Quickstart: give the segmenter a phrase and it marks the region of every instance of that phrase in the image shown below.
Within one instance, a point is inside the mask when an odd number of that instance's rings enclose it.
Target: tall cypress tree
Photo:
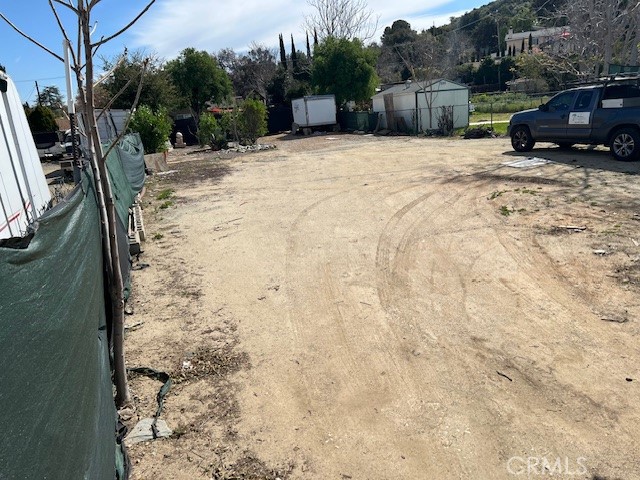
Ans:
[[[294,71],[297,65],[297,55],[294,43],[293,35],[291,35],[291,54],[292,66]]]
[[[529,35],[529,42],[528,49],[531,53],[533,46],[533,40],[531,32]]]
[[[314,27],[314,46],[317,46],[319,42],[318,43],[318,38],[316,29]]]
[[[306,42],[307,54],[308,58],[311,58],[311,51],[310,47],[309,36],[308,32],[306,32]]]
[[[522,40],[521,49],[520,53],[524,53],[525,47],[525,42],[524,37]]]
[[[287,65],[286,60],[286,53],[282,34],[279,35],[280,56],[280,60],[282,67],[283,65],[286,70]]]

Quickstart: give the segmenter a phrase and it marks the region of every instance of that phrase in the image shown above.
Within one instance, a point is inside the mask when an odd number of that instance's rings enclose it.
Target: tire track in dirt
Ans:
[[[473,202],[473,193],[447,188],[438,182],[429,186],[430,192],[406,204],[393,215],[380,236],[376,266],[378,273],[378,291],[395,335],[414,356],[405,366],[407,377],[415,379],[417,392],[429,391],[431,397],[437,398],[440,406],[438,428],[427,428],[431,435],[438,437],[441,443],[434,448],[453,455],[457,470],[469,475],[476,475],[485,468],[480,460],[486,452],[482,447],[482,441],[477,443],[475,461],[469,461],[469,451],[458,455],[453,448],[455,435],[450,430],[463,431],[462,437],[472,435],[459,421],[453,421],[457,413],[451,413],[450,401],[451,385],[445,378],[465,378],[467,372],[460,367],[454,345],[446,339],[448,327],[442,331],[433,323],[441,320],[439,316],[445,314],[457,322],[456,328],[462,330],[461,336],[465,336],[464,326],[470,321],[464,307],[467,296],[467,277],[475,262],[464,268],[456,262],[450,245],[440,245],[432,241],[441,231],[461,233],[477,230],[473,225],[467,227],[466,222],[477,217],[476,206],[465,208],[461,217],[452,214],[460,203]],[[417,268],[416,255],[426,242],[430,242],[426,247],[434,260],[418,266],[428,270],[425,280],[428,291],[416,292],[412,286],[413,269]],[[454,315],[434,307],[434,295],[453,297]],[[415,425],[429,425],[429,419],[422,415],[416,415],[412,420]],[[416,299],[423,299],[427,305],[419,306],[413,304]],[[425,448],[424,455],[433,455],[432,446]],[[442,273],[447,270],[444,284]]]
[[[405,425],[410,418],[395,414],[400,404],[402,410],[412,409],[405,404],[414,402],[413,409],[432,408],[439,409],[440,402],[431,402],[425,407],[414,400],[420,397],[412,379],[408,379],[397,357],[396,340],[376,300],[375,279],[375,259],[363,260],[352,257],[339,238],[330,238],[330,232],[325,232],[325,242],[314,255],[304,239],[318,237],[311,229],[316,222],[313,218],[331,216],[333,200],[349,205],[357,205],[358,190],[342,191],[339,197],[332,195],[310,206],[298,216],[291,229],[287,257],[287,280],[300,291],[291,293],[290,317],[297,331],[295,348],[301,352],[310,352],[308,360],[299,371],[304,383],[301,394],[302,410],[312,410],[322,416],[315,419],[314,428],[338,447],[349,445],[370,455],[377,451],[401,452],[413,468],[423,469],[438,456],[437,464],[450,465],[451,458],[436,454],[431,459],[420,457],[415,435]],[[345,218],[335,215],[332,227],[338,232],[342,225],[352,225],[363,212],[353,211]],[[300,279],[294,260],[302,255],[307,263],[303,272],[311,278]],[[384,460],[372,458],[360,467],[367,471]],[[314,296],[313,320],[309,317],[308,296]],[[346,272],[362,271],[363,279],[351,279]],[[340,466],[340,454],[331,456],[333,464]],[[388,436],[389,431],[401,431],[402,435]],[[312,323],[321,322],[321,327],[309,325],[311,319]],[[328,383],[319,381],[318,376],[327,378]],[[376,237],[372,234],[369,242],[373,243]],[[317,223],[327,224],[318,218]],[[299,319],[306,314],[307,320]]]
[[[498,365],[513,369],[527,385],[517,398],[510,400],[517,403],[522,412],[531,411],[530,399],[537,399],[536,408],[550,410],[559,399],[564,405],[578,405],[580,412],[570,415],[578,422],[587,420],[584,412],[592,410],[604,434],[616,424],[617,415],[610,409],[565,384],[559,385],[552,372],[545,372],[543,368],[528,365],[530,358],[519,356],[510,348],[489,348],[481,337],[473,337],[465,325],[474,321],[476,306],[470,305],[467,291],[474,268],[480,257],[468,259],[464,268],[459,259],[465,256],[463,251],[440,247],[434,243],[446,244],[451,242],[446,237],[455,237],[457,229],[451,229],[452,221],[432,212],[441,210],[446,201],[434,208],[423,204],[437,195],[426,195],[400,209],[388,225],[391,232],[382,235],[379,262],[382,286],[379,290],[387,308],[397,319],[392,324],[399,336],[404,334],[398,326],[416,320],[411,306],[401,303],[405,299],[416,298],[416,292],[401,293],[407,282],[406,278],[401,278],[415,262],[414,249],[419,238],[438,241],[429,245],[429,258],[437,258],[440,264],[446,263],[452,277],[456,277],[454,290],[448,284],[448,294],[456,297],[462,314],[449,315],[457,320],[449,332],[441,331],[438,337],[438,346],[448,352],[437,360],[446,364],[446,368],[440,368],[436,380],[440,381],[445,375],[468,379],[462,382],[463,388],[453,390],[462,398],[466,397],[464,390],[469,388],[479,398],[490,396],[493,389],[487,389],[465,373],[478,369],[478,359],[486,372],[490,372]],[[503,239],[504,233],[494,226],[488,229],[494,244],[491,249],[498,259],[506,255],[500,262],[514,271],[510,275],[519,279],[516,287],[503,278],[493,279],[483,293],[493,295],[497,306],[499,298],[491,291],[505,289],[519,300],[518,308],[527,312],[527,317],[537,319],[530,311],[539,303],[539,298],[531,297],[522,287],[523,283],[536,286],[540,278],[548,277],[549,260],[541,256],[539,248],[525,235],[523,244],[532,244],[534,248],[519,248],[513,244],[513,238]],[[495,225],[496,218],[478,205],[479,195],[473,193],[480,185],[459,193],[455,203],[475,205],[461,218],[454,214],[455,221],[462,224],[475,216],[485,225]],[[491,436],[498,441],[483,442],[481,437],[476,443],[483,446],[484,455],[496,457],[494,453],[514,446],[500,444],[500,439],[513,437],[514,429],[493,425],[494,430],[503,430],[502,434]],[[542,285],[541,292],[552,292],[550,303],[561,307],[572,300],[562,293],[561,281],[554,280],[555,285]],[[499,406],[474,401],[474,409],[483,411],[482,417],[501,416],[507,412]],[[422,221],[406,221],[405,227],[397,231],[403,217],[419,205],[421,213],[426,219]],[[393,235],[399,237],[392,262],[388,259]],[[547,448],[554,444],[557,452],[565,448],[562,442],[557,443],[544,439]],[[552,327],[546,329],[546,337],[551,338],[559,333]],[[433,337],[432,327],[422,326],[422,331]],[[470,348],[476,351],[475,358],[464,351]],[[479,465],[481,455],[467,465]],[[509,331],[496,335],[500,338],[509,338]],[[546,395],[541,395],[539,391],[543,384],[547,389]],[[433,271],[428,286],[435,287]],[[429,383],[429,388],[438,390],[439,384]],[[560,415],[556,420],[559,424],[566,422]],[[539,329],[544,331],[545,321],[539,323]],[[478,339],[469,346],[468,338]],[[464,411],[457,411],[456,416],[464,416]],[[447,385],[446,391],[451,392],[451,386]],[[417,315],[424,317],[424,310]],[[440,232],[448,232],[441,238]],[[530,437],[536,432],[529,432]]]

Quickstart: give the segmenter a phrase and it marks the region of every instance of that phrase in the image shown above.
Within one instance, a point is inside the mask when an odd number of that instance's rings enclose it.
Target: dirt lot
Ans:
[[[531,153],[553,162],[525,169],[504,165],[523,158],[512,152],[507,139],[462,140],[338,135],[297,138],[282,136],[263,139],[278,146],[275,150],[240,155],[174,152],[168,160],[173,173],[150,177],[145,198],[146,243],[140,261],[150,266],[135,272],[128,324],[138,326],[127,334],[128,365],[163,369],[175,378],[162,415],[174,432],[173,437],[130,447],[135,479],[213,479],[258,478],[303,479],[478,479],[535,478],[640,479],[640,300],[640,206],[639,163],[615,163],[604,149],[563,151],[543,143]],[[132,375],[135,412],[129,423],[153,415],[159,382]]]

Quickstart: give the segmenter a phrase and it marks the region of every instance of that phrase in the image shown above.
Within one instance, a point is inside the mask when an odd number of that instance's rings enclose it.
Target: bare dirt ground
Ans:
[[[150,266],[134,273],[129,324],[139,325],[126,336],[128,365],[152,367],[170,373],[175,380],[162,416],[174,431],[173,437],[130,447],[135,479],[276,479],[479,479],[534,478],[638,479],[640,442],[640,204],[639,163],[615,163],[605,150],[564,152],[542,143],[531,154],[554,162],[526,169],[503,165],[523,157],[512,152],[507,139],[463,140],[338,135],[334,136],[266,138],[277,150],[239,155],[172,152],[168,165],[176,172],[149,178],[144,211],[148,238],[140,261]],[[131,376],[135,412],[129,423],[153,415],[159,383],[144,377]]]

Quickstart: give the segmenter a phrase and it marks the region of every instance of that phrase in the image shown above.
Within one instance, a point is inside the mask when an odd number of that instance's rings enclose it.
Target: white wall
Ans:
[[[469,120],[468,104],[469,100],[469,95],[468,90],[450,82],[440,82],[433,86],[433,90],[429,90],[425,93],[420,91],[417,96],[417,101],[419,113],[419,123],[418,127],[422,131],[438,129],[438,119],[441,111],[440,107],[447,106],[453,106],[454,110],[453,114],[454,128],[463,128],[468,126]]]
[[[51,198],[48,186],[20,98],[12,81],[7,77],[7,92],[0,94],[0,130],[2,130],[0,146],[0,238],[25,235],[29,224],[39,217],[48,206]]]
[[[416,104],[415,97],[415,92],[411,91],[406,93],[394,93],[393,99],[394,103],[394,116],[403,118],[406,125],[410,130],[415,130],[416,126],[415,113]],[[383,96],[375,96],[373,99],[373,111],[377,113],[385,113],[385,109]],[[389,123],[387,120],[386,115],[382,115],[380,126],[382,128],[388,128]]]

